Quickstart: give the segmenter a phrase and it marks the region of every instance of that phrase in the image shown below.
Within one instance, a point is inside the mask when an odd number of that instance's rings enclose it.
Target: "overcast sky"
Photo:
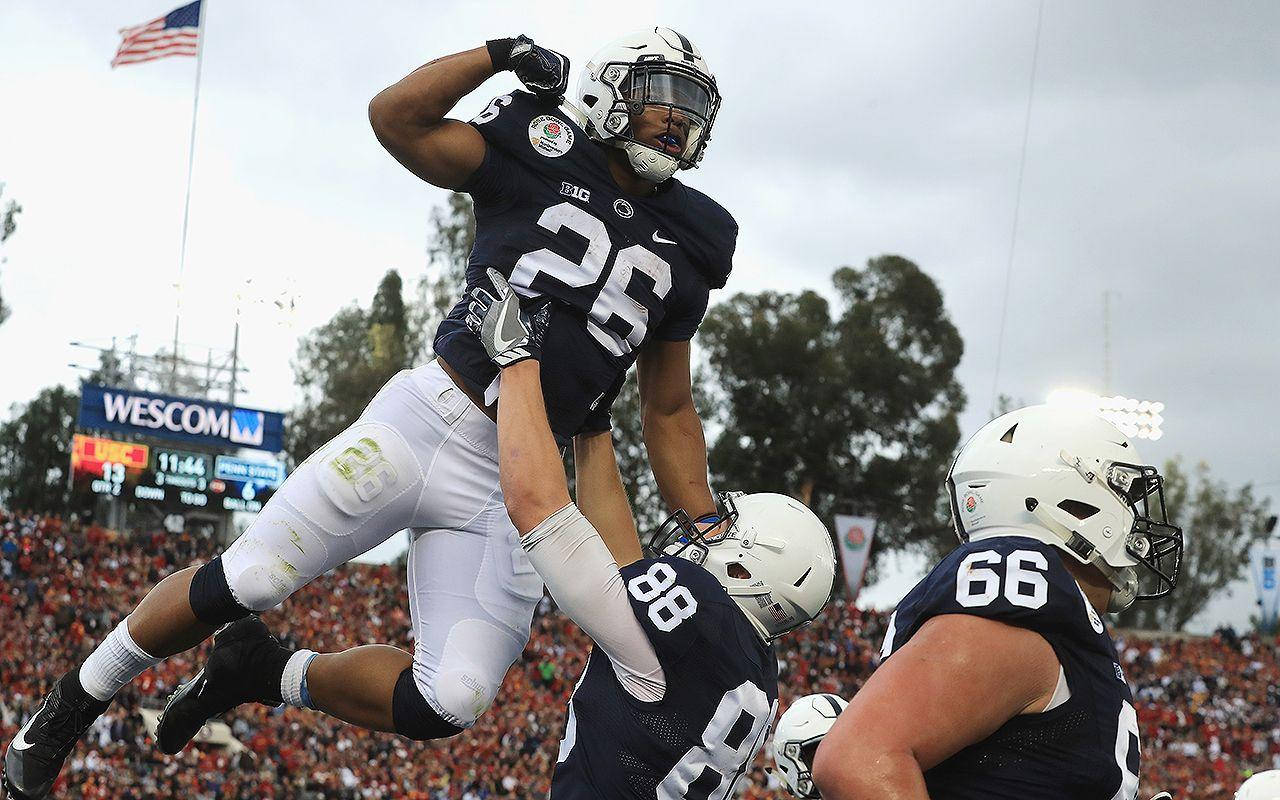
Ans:
[[[1232,486],[1251,481],[1266,495],[1280,494],[1280,431],[1272,420],[1280,383],[1277,269],[1280,258],[1280,3],[1045,2],[1018,227],[1011,236],[1037,21],[1037,2],[559,4],[443,2],[289,3],[207,0],[204,58],[183,300],[182,338],[198,358],[205,347],[230,348],[236,293],[250,277],[257,296],[295,290],[298,310],[287,321],[258,304],[244,310],[245,404],[288,410],[295,402],[290,361],[298,337],[353,299],[367,303],[382,272],[394,266],[410,281],[422,274],[427,215],[445,194],[414,179],[381,150],[368,128],[365,106],[374,93],[428,59],[521,32],[566,53],[577,67],[605,40],[649,24],[673,25],[702,47],[726,98],[702,169],[681,177],[724,203],[742,225],[731,291],[828,289],[832,269],[887,252],[911,257],[938,281],[967,348],[959,373],[970,402],[962,422],[966,436],[987,419],[995,390],[1032,403],[1064,385],[1166,402],[1165,438],[1140,450],[1156,463],[1176,454],[1205,462]],[[79,374],[66,364],[95,360],[68,344],[138,334],[144,350],[171,340],[195,62],[183,57],[110,70],[119,30],[179,6],[179,0],[118,0],[114,3],[6,1],[0,9],[0,182],[25,207],[0,269],[0,291],[14,314],[0,329],[0,410]],[[463,101],[456,114],[466,119],[516,82],[504,74]],[[1104,386],[1103,292],[1112,292],[1111,386]],[[999,377],[996,354],[1011,237],[1015,255]],[[1214,615],[1241,619],[1250,602],[1239,597]]]

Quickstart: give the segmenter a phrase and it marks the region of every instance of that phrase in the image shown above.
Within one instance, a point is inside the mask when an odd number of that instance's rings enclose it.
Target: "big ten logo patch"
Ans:
[[[578,200],[584,203],[590,202],[590,191],[568,182],[561,182],[560,194],[567,197]]]

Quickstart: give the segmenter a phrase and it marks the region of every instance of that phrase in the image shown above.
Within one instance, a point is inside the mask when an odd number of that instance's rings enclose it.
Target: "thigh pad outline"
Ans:
[[[377,422],[358,422],[324,447],[321,457],[313,462],[321,489],[337,510],[348,517],[357,518],[350,527],[344,525],[345,530],[327,530],[334,535],[350,534],[361,521],[384,508],[421,482],[423,473],[420,464],[403,436],[389,425]]]
[[[424,662],[432,656],[424,647],[415,648],[415,679],[424,696],[441,717],[452,724],[465,728],[474,724],[492,704],[507,670],[519,655],[523,646],[512,633],[482,619],[463,619],[454,624],[448,634],[438,664],[431,665]]]

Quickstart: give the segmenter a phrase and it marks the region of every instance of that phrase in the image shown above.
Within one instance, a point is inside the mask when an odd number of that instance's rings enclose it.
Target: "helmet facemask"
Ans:
[[[610,143],[626,151],[636,172],[647,179],[664,180],[677,170],[695,168],[702,158],[720,103],[720,95],[713,80],[698,70],[680,63],[642,56],[636,63],[610,61],[599,67],[600,81],[613,89],[613,99],[604,116],[603,131]],[[666,109],[667,129],[660,136],[680,144],[679,153],[663,149],[656,143],[635,138],[635,119],[651,108]],[[682,130],[677,123],[678,117],[687,123]]]
[[[785,746],[785,755],[795,763],[799,773],[792,778],[794,785],[794,796],[807,800],[813,799],[820,800],[820,795],[812,779],[812,767],[816,752],[826,733],[806,742],[788,742]]]
[[[1168,595],[1175,587],[1180,569],[1184,544],[1181,528],[1169,522],[1163,490],[1163,478],[1154,466],[1112,462],[1105,467],[1105,477],[1108,487],[1126,504],[1133,515],[1134,523],[1125,541],[1125,550],[1143,569],[1138,569],[1136,601],[1157,599]]]
[[[738,516],[733,493],[723,493],[716,497],[718,508],[718,521],[704,529],[699,528],[698,521],[707,519],[692,520],[683,509],[678,509],[671,514],[648,539],[643,548],[644,555],[649,558],[672,556],[683,558],[701,566],[706,564],[709,548],[724,541],[736,523]]]

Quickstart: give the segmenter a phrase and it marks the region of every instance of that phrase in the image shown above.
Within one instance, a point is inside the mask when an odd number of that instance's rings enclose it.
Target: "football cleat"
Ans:
[[[245,703],[254,702],[275,706],[282,702],[279,683],[284,664],[291,654],[255,615],[226,625],[217,633],[207,662],[191,681],[179,687],[168,699],[157,723],[156,740],[161,751],[171,755],[180,752],[209,720]]]
[[[77,742],[94,721],[109,705],[111,701],[99,701],[87,694],[80,685],[77,670],[63,676],[54,686],[43,702],[10,744],[4,756],[3,784],[10,800],[40,800],[48,796],[67,757]]]

